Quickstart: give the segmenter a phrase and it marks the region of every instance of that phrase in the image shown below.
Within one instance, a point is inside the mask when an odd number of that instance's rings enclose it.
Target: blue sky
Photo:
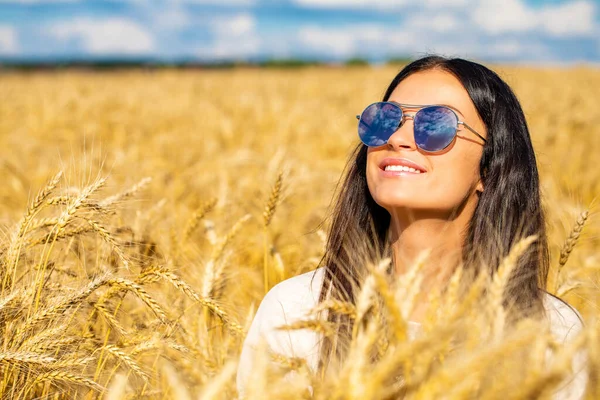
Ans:
[[[0,58],[35,59],[88,59],[108,57],[139,58],[217,60],[248,60],[295,57],[331,61],[362,57],[378,62],[392,57],[421,55],[431,52],[491,61],[502,61],[567,63],[584,61],[600,63],[600,0],[288,0],[14,0],[0,0]]]

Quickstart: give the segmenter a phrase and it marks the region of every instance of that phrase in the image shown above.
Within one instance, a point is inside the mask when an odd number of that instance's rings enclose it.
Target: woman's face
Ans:
[[[376,202],[391,213],[395,210],[402,209],[428,212],[449,217],[454,210],[461,206],[476,205],[477,199],[476,191],[483,191],[479,170],[483,141],[473,133],[460,125],[455,140],[444,150],[438,153],[425,153],[416,146],[413,133],[413,120],[407,118],[384,146],[368,147],[366,175],[369,191]],[[395,89],[388,100],[404,104],[429,105],[447,105],[455,111],[460,121],[465,122],[484,137],[487,137],[486,129],[465,89],[457,78],[445,71],[434,69],[412,74],[405,79]],[[384,171],[389,159],[404,160],[417,164],[423,172],[419,173],[400,171]],[[406,114],[415,114],[415,109],[402,109]]]

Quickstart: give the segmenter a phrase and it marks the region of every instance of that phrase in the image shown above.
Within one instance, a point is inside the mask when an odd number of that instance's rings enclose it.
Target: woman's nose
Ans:
[[[416,144],[414,139],[413,128],[413,121],[408,121],[408,119],[413,120],[410,116],[404,118],[399,127],[389,138],[387,144],[391,149],[399,149],[403,148],[408,149],[416,149]]]

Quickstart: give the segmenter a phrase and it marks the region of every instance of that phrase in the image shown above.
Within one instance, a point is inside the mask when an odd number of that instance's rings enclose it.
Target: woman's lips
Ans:
[[[421,175],[427,172],[426,168],[419,164],[411,160],[404,158],[386,158],[379,163],[379,167],[385,176],[413,175]]]

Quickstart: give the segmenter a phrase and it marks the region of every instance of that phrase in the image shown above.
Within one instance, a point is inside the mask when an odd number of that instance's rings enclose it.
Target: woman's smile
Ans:
[[[417,163],[406,158],[386,158],[379,163],[380,170],[380,174],[384,177],[411,176],[416,176],[423,175],[427,173],[427,169],[421,165]]]

